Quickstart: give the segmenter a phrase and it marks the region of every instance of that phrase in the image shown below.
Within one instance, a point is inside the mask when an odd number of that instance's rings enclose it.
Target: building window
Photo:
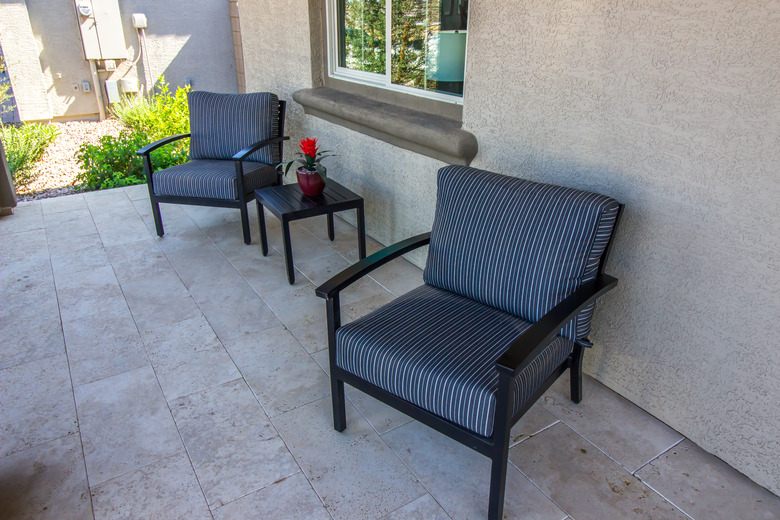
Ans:
[[[458,103],[462,99],[467,29],[468,0],[328,0],[328,47],[329,73],[332,77]]]

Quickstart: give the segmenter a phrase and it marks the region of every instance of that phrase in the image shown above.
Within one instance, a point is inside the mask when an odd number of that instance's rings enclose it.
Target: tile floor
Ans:
[[[323,302],[314,296],[314,287],[356,259],[355,229],[338,218],[336,242],[327,241],[323,219],[300,221],[292,227],[298,274],[295,286],[286,283],[277,220],[267,217],[273,253],[262,258],[257,242],[244,246],[236,210],[163,205],[166,237],[155,238],[145,185],[21,204],[14,215],[0,221],[0,518],[307,519],[484,519],[487,508],[489,461],[357,391],[348,389],[348,429],[339,435],[331,426]],[[780,500],[593,379],[585,379],[585,401],[574,406],[566,396],[567,380],[563,377],[513,430],[505,517],[542,520],[587,519],[780,519]],[[355,319],[423,282],[420,270],[400,259],[356,284],[343,295],[344,321]],[[369,239],[369,253],[381,247]]]

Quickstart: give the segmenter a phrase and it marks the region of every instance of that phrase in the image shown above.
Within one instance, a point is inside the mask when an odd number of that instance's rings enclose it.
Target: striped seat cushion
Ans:
[[[190,159],[230,159],[238,152],[262,140],[279,136],[279,114],[278,97],[271,93],[225,94],[197,91],[188,93],[188,99],[190,115]],[[262,148],[250,156],[247,160],[276,165],[281,161],[278,146],[274,145]]]
[[[153,173],[153,184],[155,195],[161,195],[231,200],[237,200],[239,196],[236,178],[235,161],[213,160],[194,160]],[[277,170],[272,166],[260,163],[244,162],[244,193],[250,193],[256,189],[274,184],[277,179]]]
[[[427,285],[423,285],[362,318],[341,327],[336,331],[336,362],[339,367],[407,401],[483,436],[491,436],[493,429],[498,375],[494,363],[513,341],[531,325],[528,321],[461,296]],[[570,355],[574,343],[559,335],[515,380],[514,411],[518,410],[551,373]]]
[[[618,202],[606,196],[579,190],[538,183],[466,167],[450,166],[439,170],[437,203],[424,279],[427,284],[468,297],[532,322],[537,321],[584,282],[594,279],[614,226],[619,207]],[[591,306],[584,310],[562,330],[562,335],[573,340],[583,340],[590,331]]]

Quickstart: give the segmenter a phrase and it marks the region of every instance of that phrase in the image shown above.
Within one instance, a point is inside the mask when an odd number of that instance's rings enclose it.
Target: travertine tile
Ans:
[[[456,442],[418,422],[412,422],[382,436],[414,472],[436,500],[453,519],[486,518],[488,512],[490,473],[491,463],[489,459]],[[506,494],[504,509],[505,518],[512,518],[561,520],[567,515],[541,492],[524,476],[510,465],[507,473]]]
[[[6,314],[0,311],[0,369],[8,368],[59,354],[65,354],[63,334],[59,317],[59,310],[55,300],[47,304],[37,305],[34,314],[26,313],[20,316],[18,312]]]
[[[330,394],[330,382],[325,374],[287,329],[281,325],[262,331],[243,335],[225,344],[230,355],[269,416],[274,416],[319,399]]]
[[[237,272],[224,255],[212,243],[206,245],[180,249],[166,252],[166,256],[186,286],[190,287],[194,284],[208,284],[227,276],[236,277]]]
[[[71,211],[81,209],[86,209],[87,205],[82,193],[75,194],[44,199],[40,201],[41,208],[44,215],[54,214],[60,212]]]
[[[74,388],[89,482],[92,486],[160,460],[181,451],[182,444],[174,423],[150,365]]]
[[[218,507],[298,472],[299,468],[244,381],[241,379],[178,399],[171,403],[171,408],[202,488],[211,507]]]
[[[55,277],[59,280],[67,277],[74,276],[81,272],[97,269],[111,265],[102,244],[98,244],[87,247],[58,252],[51,254],[51,264]]]
[[[132,317],[127,308],[118,313],[104,313],[64,322],[63,326],[73,386],[77,386],[139,368],[150,364]]]
[[[291,225],[290,229],[291,245],[294,261],[296,257],[300,259],[310,259],[319,258],[333,254],[336,251],[315,237],[300,225]],[[284,255],[281,227],[277,230],[269,230],[268,235],[268,239],[269,247],[273,247],[280,255]]]
[[[201,491],[189,460],[183,449],[174,455],[101,483],[91,489],[95,519],[121,519],[132,520],[141,518],[175,520],[207,520],[211,518],[205,499]]]
[[[327,224],[325,215],[314,218],[306,219],[299,221],[311,234],[325,243],[345,258],[351,263],[353,263],[359,260],[358,243],[357,231],[356,227],[341,218],[341,214],[337,213],[334,217],[334,240],[330,242],[327,232]],[[367,235],[366,240],[367,256],[382,248],[382,245],[377,242]],[[350,210],[353,214],[355,210]]]
[[[346,384],[346,396],[353,404],[356,408],[378,433],[383,434],[396,428],[412,421],[412,418],[405,414]]]
[[[76,416],[66,358],[63,353],[9,368],[0,371],[0,456],[4,456],[42,444],[78,431]]]
[[[130,243],[149,239],[150,233],[138,212],[123,190],[109,190],[105,193],[95,192],[85,195],[86,202],[93,216],[94,222],[103,243],[107,247],[114,245]]]
[[[397,296],[404,294],[423,284],[423,271],[403,258],[398,258],[371,272],[369,276],[375,280],[382,286]]]
[[[296,267],[312,282],[315,287],[320,285],[350,266],[352,263],[344,259],[341,255],[334,254],[324,257],[304,260],[296,263]],[[340,294],[340,300],[342,305],[348,304],[388,292],[367,275],[344,289]]]
[[[351,319],[356,320],[376,310],[395,299],[394,295],[386,291],[384,291],[371,297],[348,304],[342,306],[342,312],[348,315]]]
[[[6,519],[55,520],[66,519],[80,520],[93,519],[90,499],[80,442],[78,434],[71,434],[0,459],[0,518]]]
[[[151,236],[148,240],[126,244],[111,246],[105,249],[112,266],[120,283],[136,280],[142,278],[151,278],[161,275],[166,278],[176,273],[165,255]]]
[[[744,518],[767,520],[780,518],[780,498],[755,484],[746,477],[716,457],[706,452],[687,439],[635,473],[642,480],[692,517],[697,519],[718,518]]]
[[[245,333],[255,332],[279,325],[277,317],[257,294],[236,272],[229,276],[218,280],[211,284],[197,284],[190,287],[190,292],[221,341],[229,341],[236,338]]]
[[[395,511],[385,516],[382,520],[450,520],[450,517],[438,503],[434,500],[430,494],[426,494],[418,499]]]
[[[378,518],[403,506],[425,494],[425,490],[364,419],[357,414],[351,404],[347,403],[348,426],[346,430],[340,433],[333,430],[331,399],[327,397],[273,418],[273,422],[314,488],[334,518],[353,518],[357,519]]]
[[[34,230],[16,233],[12,238],[4,238],[0,243],[0,265],[6,265],[14,262],[23,261],[31,261],[49,258],[49,249],[45,234],[42,230],[34,229]],[[5,219],[10,217],[2,217],[0,223]]]
[[[282,322],[308,352],[312,353],[327,347],[327,335],[326,312],[324,301],[314,295],[314,286],[309,284],[301,287],[291,292],[283,292],[275,293],[265,298],[265,301]]]
[[[113,271],[109,265],[91,270],[83,271],[77,276],[65,276],[57,280],[57,295],[63,321],[69,321],[106,312],[118,313],[127,308],[125,298]]]
[[[311,486],[301,473],[296,474],[279,480],[261,489],[218,508],[213,511],[215,520],[279,519],[292,520],[330,520],[330,516]]]
[[[43,231],[44,225],[44,220],[40,204],[21,204],[14,209],[14,213],[0,218],[0,236],[4,236],[39,230]],[[8,236],[4,241],[12,239]],[[14,240],[18,237],[13,237]]]
[[[200,316],[201,312],[197,305],[175,273],[166,271],[165,275],[158,274],[154,276],[139,278],[122,283],[122,289],[139,330],[144,331],[153,329],[195,317]]]
[[[209,324],[203,316],[193,318],[147,331],[143,333],[143,341],[165,396],[168,401],[236,379],[241,376],[233,362]]]
[[[68,237],[61,237],[53,235],[47,236],[49,252],[53,256],[61,256],[70,254],[82,249],[91,249],[104,248],[103,243],[98,233],[84,235],[76,238]]]
[[[510,461],[526,475],[548,496],[573,517],[579,520],[602,520],[607,518],[634,519],[662,518],[666,520],[687,520],[687,516],[624,469],[562,423],[558,423],[510,449]]]
[[[144,200],[148,201],[149,197],[149,189],[146,183],[142,184],[127,186],[123,188],[127,196],[131,201]]]
[[[567,371],[545,394],[540,401],[544,407],[632,473],[648,461],[652,459],[682,439],[681,435],[657,419],[587,375],[583,376],[583,400],[578,404],[573,403],[570,398],[569,372]]]
[[[91,213],[87,208],[70,211],[55,213],[46,215],[44,219],[46,228],[47,237],[66,238],[77,238],[81,236],[93,234],[97,232]]]
[[[544,409],[540,404],[536,403],[526,413],[511,429],[511,435],[510,446],[518,443],[552,425],[559,421],[556,417]]]

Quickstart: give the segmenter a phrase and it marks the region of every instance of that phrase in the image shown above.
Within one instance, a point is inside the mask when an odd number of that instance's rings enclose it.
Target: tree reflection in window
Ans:
[[[339,66],[349,69],[387,75],[386,53],[390,52],[389,83],[412,88],[461,95],[463,91],[463,72],[468,4],[467,0],[337,0],[339,23]],[[386,39],[386,10],[390,8],[391,24],[391,35],[389,45]]]

